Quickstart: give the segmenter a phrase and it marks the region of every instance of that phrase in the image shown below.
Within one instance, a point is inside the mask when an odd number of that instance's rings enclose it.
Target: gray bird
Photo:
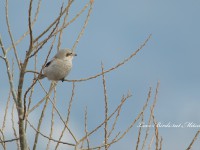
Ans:
[[[69,49],[61,49],[63,50],[59,50],[55,56],[54,55],[53,59],[46,64],[43,70],[43,74],[39,79],[46,77],[50,80],[57,81],[61,80],[63,82],[65,78],[69,73],[72,67],[72,61],[74,56],[78,56]]]

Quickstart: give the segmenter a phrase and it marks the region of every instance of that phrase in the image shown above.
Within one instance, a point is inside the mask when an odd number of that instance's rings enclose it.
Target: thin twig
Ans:
[[[76,41],[75,42],[72,48],[72,52],[74,52],[78,43],[80,39],[84,33],[85,29],[87,25],[92,11],[93,5],[95,3],[90,3],[90,7],[85,21],[80,33],[79,34]]]
[[[138,137],[136,146],[136,150],[138,150],[139,145],[140,141],[141,134],[142,130],[142,126],[140,126],[138,134]],[[141,122],[142,124],[144,120],[144,113],[142,113]]]
[[[85,133],[87,137],[86,138],[87,144],[87,146],[88,150],[90,150],[90,144],[89,137],[87,136],[88,134],[88,128],[87,130],[88,127],[87,126],[88,122],[87,124],[88,120],[87,122],[88,118],[87,120],[88,117],[87,112],[87,108],[86,106],[85,113],[85,120],[84,118],[85,122]]]
[[[75,21],[86,9],[89,5],[89,3],[87,3],[79,13],[71,20],[67,23],[52,34],[49,38],[49,39],[56,35],[62,30],[67,27]],[[45,38],[43,41],[39,42],[40,43],[35,46],[39,46],[43,44],[46,40]]]
[[[121,109],[123,107],[120,107],[117,112],[117,114],[115,118],[114,122],[110,131],[108,134],[108,139],[110,137],[112,133],[115,129],[115,127],[117,123],[118,119],[120,115]],[[121,102],[122,101],[123,101],[125,97],[124,96],[123,94]]]
[[[35,55],[39,52],[40,48],[41,50],[42,48],[49,40],[52,36],[54,32],[54,30],[55,32],[60,22],[62,9],[63,9],[63,4],[61,7],[60,13],[60,17],[58,21],[53,29],[49,35],[40,46],[37,44],[36,47],[38,47],[34,52],[33,54],[29,56],[29,58],[33,57]]]
[[[71,5],[74,0],[70,1],[70,2],[64,10],[62,11],[61,12],[57,18],[43,31],[40,35],[35,38],[34,43],[36,43],[42,36],[43,38],[43,35],[47,33],[57,22],[59,22],[60,19],[67,10],[68,12],[68,8],[69,9]]]
[[[153,117],[154,128],[155,130],[156,144],[155,142],[156,147],[155,150],[158,150],[159,146],[159,135],[158,130],[157,121],[155,119],[154,113],[152,117]]]
[[[144,105],[143,106],[142,110],[141,111],[134,120],[131,124],[122,134],[119,138],[114,141],[117,142],[123,138],[130,130],[135,124],[139,119],[145,111],[148,105],[151,95],[151,87],[148,93],[147,99]]]
[[[148,41],[151,37],[151,35],[149,35],[149,36],[141,46],[127,58],[113,67],[109,68],[109,69],[104,71],[103,73],[105,74],[113,70],[114,70],[123,65],[127,62],[134,56],[146,45]],[[99,73],[95,75],[85,78],[78,79],[74,79],[70,80],[66,79],[63,81],[72,82],[78,82],[87,81],[98,77],[102,75],[102,71],[101,73]],[[28,73],[33,73],[40,74],[40,73],[30,70],[25,71]]]
[[[123,100],[113,112],[114,113],[112,113],[108,116],[107,120],[105,120],[94,129],[88,133],[88,136],[92,135],[94,132],[95,132],[105,124],[105,122],[109,121],[113,116],[122,106],[127,100],[127,99],[131,97],[130,93],[127,94],[127,95]],[[87,138],[87,136],[85,136],[81,138],[78,142],[78,145],[80,143]]]
[[[103,72],[104,74],[116,69],[121,66],[125,64],[127,62],[141,50],[147,43],[151,37],[151,34],[150,34],[143,44],[134,52],[127,58],[113,67]],[[72,82],[78,82],[85,81],[96,78],[102,75],[102,72],[100,73],[90,77],[80,79],[76,80],[69,80],[65,79],[65,81]]]
[[[5,143],[12,142],[18,140],[19,140],[19,138],[15,138],[13,139],[0,141],[0,143]]]
[[[12,118],[11,119],[12,123],[12,127],[15,138],[18,139],[17,132],[16,132],[14,120],[14,112],[15,104],[13,104],[12,109],[12,113],[11,114]],[[17,140],[16,139],[17,149],[20,150],[20,148],[19,141]]]
[[[108,118],[108,100],[107,96],[106,83],[105,76],[103,72],[104,72],[104,66],[102,62],[101,66],[102,70],[102,78],[103,82],[104,94],[105,111],[104,115],[105,113],[105,120],[109,119]],[[104,136],[105,150],[109,149],[108,148],[107,145],[108,137],[107,133],[108,135],[108,126],[107,122],[105,122],[104,131]]]
[[[200,130],[198,130],[195,135],[190,144],[186,150],[191,150],[192,147],[195,142],[196,141],[198,136],[200,132]]]
[[[21,69],[20,62],[18,56],[16,47],[14,41],[10,27],[8,15],[8,0],[6,0],[6,8],[5,6],[6,10],[6,22],[8,30],[9,35],[11,40],[14,51],[15,57],[18,65],[19,71]]]
[[[145,137],[143,141],[142,150],[144,150],[146,143],[146,141],[148,137],[151,123],[154,109],[157,101],[158,91],[160,83],[159,81],[157,84],[156,91],[154,99],[152,106],[152,109],[150,110],[150,114],[148,122],[148,128],[147,126]]]
[[[0,128],[0,132],[2,136],[2,139],[0,135],[0,141],[5,141],[5,136],[2,130]],[[6,146],[5,142],[1,142],[1,144],[4,150],[6,150]]]
[[[62,39],[62,35],[63,31],[62,29],[59,33],[60,33],[59,36],[58,40],[57,51],[60,50],[61,43]],[[68,9],[65,14],[64,19],[62,26],[64,26],[66,23],[69,12],[69,9]],[[71,1],[68,1],[68,6],[70,2]],[[64,28],[63,27],[63,29],[64,29]]]
[[[162,145],[163,139],[162,136],[160,142],[160,146],[159,150],[162,150]]]
[[[67,126],[70,118],[71,111],[72,103],[74,99],[75,91],[75,83],[73,83],[72,86],[72,92],[68,107],[68,108],[67,118],[65,123]],[[59,140],[61,140],[63,136],[66,129],[66,127],[65,125],[60,135]],[[57,150],[59,145],[59,144],[58,142],[55,148],[55,150]]]
[[[4,113],[4,117],[2,126],[2,130],[1,128],[2,132],[3,132],[5,128],[6,121],[8,110],[9,105],[10,101],[11,92],[9,92],[8,98],[6,104],[6,108]]]
[[[43,118],[47,107],[48,101],[48,97],[50,96],[46,97],[46,100],[42,110],[40,118],[38,123],[37,130],[38,131],[39,131],[38,133],[37,131],[36,133],[34,143],[33,150],[36,150],[38,139],[38,138],[40,130],[41,125],[43,121]],[[54,84],[53,81],[50,86],[48,94],[52,89],[54,89],[56,86],[56,82],[54,86]]]
[[[13,80],[12,74],[10,70],[10,65],[7,57],[6,56],[7,54],[3,44],[1,34],[0,36],[0,45],[4,56],[3,59],[4,60],[6,65],[8,78],[9,80],[10,90],[12,93],[13,98],[16,104],[17,104],[17,96],[15,92]]]
[[[52,111],[51,120],[51,128],[50,132],[49,137],[52,138],[54,127],[54,117],[55,109],[56,108],[52,107]],[[56,104],[56,87],[54,87],[54,93],[53,102],[55,106]],[[50,139],[47,144],[46,150],[48,150],[50,147]]]
[[[151,147],[154,140],[155,135],[153,135],[148,146],[148,150],[151,150]]]
[[[28,123],[33,130],[35,130],[35,132],[37,132],[42,136],[47,139],[52,141],[57,142],[68,145],[73,146],[77,146],[74,144],[70,143],[56,140],[52,138],[50,138],[44,134],[40,132],[31,124],[29,120],[27,120]]]
[[[77,143],[77,140],[75,136],[72,132],[68,126],[65,122],[63,118],[54,104],[50,97],[48,97],[48,98],[55,109],[58,115],[65,126],[73,138],[76,143]],[[47,95],[47,92],[42,85],[40,81],[39,82],[42,88],[45,92]]]
[[[37,5],[37,9],[35,13],[34,18],[32,22],[32,28],[37,20],[40,9],[41,3],[42,0],[39,0]],[[16,46],[30,33],[28,28],[28,31],[27,31],[13,44]],[[6,49],[6,53],[7,52],[13,48],[12,44],[11,46]]]
[[[32,84],[26,91],[24,95],[24,114],[23,118],[24,120],[26,115],[27,117],[26,112],[26,97],[28,93],[31,89],[33,89],[34,86],[37,82],[40,75],[42,75],[42,71],[45,65],[44,65],[40,71],[41,72],[37,74],[39,74],[37,79],[35,76],[35,73],[34,75],[34,79]],[[52,40],[51,46],[49,50],[46,58],[44,64],[46,64],[50,55],[50,54],[52,51],[55,41],[56,37],[54,37],[53,42]],[[35,56],[35,60],[36,58],[37,53]],[[35,66],[36,64],[36,59],[35,61]],[[36,70],[36,65],[35,67],[35,72]],[[28,110],[29,112],[29,107]]]

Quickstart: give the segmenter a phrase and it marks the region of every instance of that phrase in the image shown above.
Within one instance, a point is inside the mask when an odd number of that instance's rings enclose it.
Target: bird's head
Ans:
[[[67,60],[71,61],[75,55],[76,56],[78,55],[74,53],[69,49],[62,49],[60,50],[59,50],[57,54],[56,53],[55,58],[60,59],[67,61]]]

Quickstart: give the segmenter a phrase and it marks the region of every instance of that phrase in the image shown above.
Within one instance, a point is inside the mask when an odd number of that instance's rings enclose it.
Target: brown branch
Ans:
[[[113,70],[114,70],[123,65],[127,62],[141,50],[142,50],[142,49],[147,43],[151,37],[151,33],[149,36],[141,46],[127,58],[113,67],[112,67],[109,69],[104,71],[103,73],[105,74]],[[80,82],[90,80],[98,77],[102,75],[102,71],[101,73],[99,73],[95,75],[85,78],[77,79],[69,80],[65,79],[64,81],[71,82]],[[25,72],[32,73],[41,74],[39,73],[34,71],[28,70]]]
[[[150,34],[143,44],[134,52],[127,58],[113,67],[103,72],[104,74],[116,69],[121,66],[123,65],[127,62],[141,50],[147,43],[151,37],[151,34]],[[80,79],[74,80],[66,80],[64,81],[73,82],[78,82],[85,81],[96,78],[102,75],[102,72],[100,73],[90,77]]]
[[[55,109],[56,108],[52,107],[51,120],[51,127],[49,137],[52,138],[54,127],[54,119]],[[55,106],[56,104],[56,87],[54,87],[54,93],[53,102]],[[47,144],[46,150],[48,150],[50,147],[50,139]]]
[[[72,92],[68,107],[68,108],[67,118],[65,123],[67,126],[70,118],[71,111],[72,103],[74,99],[75,91],[75,83],[73,83],[72,88]],[[63,136],[66,129],[66,127],[65,125],[60,135],[59,140],[61,140]],[[59,145],[59,144],[58,142],[55,148],[55,150],[57,150]]]
[[[68,126],[65,122],[58,110],[54,104],[50,97],[48,97],[48,98],[55,109],[58,115],[65,126],[73,138],[76,143],[77,143],[76,137],[74,135]],[[47,92],[42,85],[40,81],[39,82],[42,88],[45,92],[47,95]]]
[[[85,21],[80,33],[79,34],[76,41],[75,42],[72,48],[72,52],[74,52],[78,43],[80,39],[84,33],[85,29],[87,25],[92,11],[93,5],[95,3],[90,3],[90,7]]]
[[[2,130],[1,128],[2,132],[3,132],[5,128],[6,121],[8,110],[9,105],[10,101],[11,92],[9,92],[8,98],[6,103],[6,107],[4,115],[3,123],[2,126]]]
[[[145,111],[148,105],[149,101],[151,97],[151,87],[148,93],[147,99],[144,105],[143,106],[142,110],[141,111],[134,120],[131,124],[122,134],[119,138],[114,141],[117,142],[123,138],[130,130],[135,124],[139,119]]]
[[[57,51],[60,50],[61,42],[63,30],[64,28],[58,33],[60,33],[59,36],[58,40]],[[65,13],[64,20],[62,25],[63,27],[66,23],[69,12],[69,8]],[[70,0],[68,2],[68,6],[70,2]]]
[[[117,112],[117,114],[115,118],[114,122],[110,131],[108,134],[108,137],[110,137],[112,133],[115,129],[115,127],[117,123],[118,119],[120,115],[121,109],[121,107],[120,107]],[[123,94],[122,101],[124,99],[124,95]]]
[[[152,117],[153,117],[154,128],[155,130],[156,144],[155,142],[156,147],[155,150],[158,150],[159,144],[159,135],[158,130],[157,121],[155,119],[154,113]]]
[[[67,10],[68,12],[68,8],[69,9],[71,5],[74,0],[73,0],[69,2],[66,8],[62,11],[61,12],[59,16],[44,30],[39,36],[35,38],[34,43],[36,43],[42,36],[43,38],[43,35],[47,33],[57,22],[59,22],[60,19]]]
[[[88,135],[88,131],[87,127],[88,129],[87,124],[88,120],[87,122],[88,118],[87,120],[88,116],[87,113],[87,108],[86,106],[85,112],[85,116],[84,121],[85,119],[85,131],[84,129],[86,136],[88,137],[86,137],[87,145],[88,150],[90,149],[90,144],[89,137],[87,135]]]
[[[42,71],[45,65],[41,68],[40,73],[37,74],[39,74],[37,79],[36,77],[35,77],[32,84],[26,91],[24,95],[24,112],[23,119],[25,119],[26,113],[26,99],[28,92],[32,89],[33,89],[34,86],[37,82],[40,75],[42,75]],[[56,37],[54,37],[54,41],[53,39],[51,46],[49,50],[46,58],[44,64],[46,64],[48,60],[49,57],[54,45]],[[36,66],[35,67],[36,69]]]
[[[40,130],[41,125],[43,121],[44,115],[47,107],[48,101],[48,97],[50,96],[46,97],[46,100],[41,113],[38,124],[37,128],[37,132],[38,130],[39,132],[36,133],[34,143],[33,150],[36,150],[38,139],[39,134]],[[56,82],[54,86],[54,84],[52,81],[49,91],[50,92],[52,88],[53,90],[56,86]]]
[[[160,82],[157,83],[156,92],[154,98],[154,99],[150,112],[150,116],[148,122],[148,128],[147,126],[145,137],[143,141],[142,150],[145,148],[146,141],[148,137],[151,123],[153,114],[155,112],[153,112],[157,101],[158,91],[160,83]]]
[[[37,9],[35,13],[34,18],[32,22],[32,28],[37,20],[40,9],[41,3],[42,0],[39,0],[37,5]],[[27,31],[13,44],[16,46],[30,33],[28,28],[28,31]],[[6,49],[7,52],[13,48],[12,44],[11,46]]]
[[[200,130],[198,130],[195,135],[190,144],[186,150],[191,150],[192,147],[195,142],[196,141],[198,136],[200,132]]]
[[[141,134],[142,130],[142,126],[140,126],[138,134],[138,137],[136,146],[136,150],[138,150],[139,145],[140,141]],[[142,124],[144,120],[144,113],[142,113],[141,122]]]
[[[12,123],[12,127],[15,138],[18,139],[17,132],[16,132],[14,120],[14,110],[15,106],[14,108],[15,104],[13,104],[12,109],[12,113],[11,114],[12,118],[11,119]],[[17,149],[20,150],[20,147],[19,142],[17,139],[16,143],[17,145]]]
[[[102,70],[102,78],[103,82],[104,94],[104,101],[105,105],[104,103],[105,107],[105,120],[109,119],[108,118],[108,100],[107,96],[106,83],[105,76],[103,72],[104,72],[104,67],[102,62],[101,66]],[[108,132],[108,127],[107,122],[105,122],[104,131],[104,136],[105,150],[108,150],[107,144],[108,142],[107,143],[108,139],[108,135],[107,130]]]
[[[18,140],[19,140],[19,138],[15,138],[15,139],[6,140],[0,141],[0,143],[5,143],[12,142]]]
[[[27,121],[30,126],[34,131],[39,133],[40,135],[47,139],[52,141],[57,142],[68,145],[73,146],[77,146],[75,144],[61,141],[56,140],[52,138],[50,138],[36,129],[30,122],[28,119]]]
[[[112,113],[108,116],[107,120],[105,120],[94,129],[88,133],[88,136],[92,135],[94,132],[95,132],[105,124],[105,122],[109,121],[113,116],[127,100],[127,99],[131,97],[132,96],[128,93],[127,95],[121,102],[118,106],[113,112],[114,113]],[[87,137],[87,136],[85,136],[81,138],[78,142],[78,144],[85,140]]]
[[[54,30],[55,32],[60,22],[62,9],[63,9],[63,5],[62,4],[60,11],[60,17],[58,21],[53,29],[49,35],[39,47],[38,43],[36,47],[38,47],[33,54],[29,56],[29,58],[33,57],[35,55],[39,52],[40,48],[41,50],[42,48],[48,41],[52,36],[54,32]]]
[[[79,13],[71,20],[67,23],[52,34],[49,38],[49,39],[56,35],[62,30],[74,22],[86,9],[89,5],[89,3],[87,3]],[[35,47],[40,46],[44,43],[46,39],[44,39],[44,40],[40,42],[40,43],[36,45],[37,46]]]
[[[148,146],[148,150],[151,150],[151,147],[154,140],[154,135],[153,135]]]
[[[162,136],[160,142],[160,146],[159,150],[162,150],[162,145],[163,139]]]
[[[2,138],[0,135],[0,141],[5,141],[5,137],[3,132],[0,128],[0,132],[2,136]],[[3,142],[1,142],[1,144],[4,150],[6,150],[6,144]]]
[[[18,65],[19,71],[21,69],[20,62],[18,56],[16,47],[14,41],[10,27],[8,16],[8,0],[6,0],[6,8],[5,6],[6,10],[6,22],[8,30],[9,35],[11,40],[14,51],[15,57]]]
[[[4,57],[3,55],[3,60],[4,60],[6,65],[8,78],[9,80],[10,90],[12,93],[13,98],[15,102],[16,104],[17,102],[17,95],[16,95],[14,87],[13,78],[12,74],[10,70],[10,65],[8,60],[6,51],[3,44],[1,34],[0,36],[0,44]]]

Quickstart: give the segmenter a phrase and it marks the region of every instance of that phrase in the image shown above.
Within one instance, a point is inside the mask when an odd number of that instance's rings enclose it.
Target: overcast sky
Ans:
[[[131,60],[126,64],[118,69],[106,75],[110,113],[120,103],[120,98],[130,90],[133,95],[124,107],[118,128],[118,130],[126,129],[142,107],[146,99],[149,87],[153,88],[154,95],[157,82],[160,81],[160,85],[157,104],[155,110],[155,116],[158,122],[165,124],[169,123],[174,124],[184,124],[188,122],[200,125],[200,115],[199,111],[200,101],[200,71],[199,67],[200,61],[200,37],[199,39],[200,31],[200,1],[174,0],[163,1],[155,0],[142,0],[138,1],[134,0],[125,0],[121,1],[111,0],[96,0],[93,9],[87,28],[77,47],[76,52],[78,55],[74,60],[73,68],[68,78],[71,79],[78,79],[96,74],[101,71],[101,62],[103,62],[106,70],[128,57],[133,52],[138,49],[148,36],[152,34],[151,38],[145,47]],[[84,112],[86,105],[88,109],[89,130],[92,130],[97,124],[103,120],[104,104],[102,81],[101,77],[96,79],[76,84],[76,92],[71,119],[71,125],[78,134],[82,135],[84,130]],[[190,143],[198,128],[159,128],[159,133],[163,138],[163,150],[176,149],[186,149]],[[9,17],[11,29],[13,32],[14,39],[18,39],[27,29],[28,22],[27,21],[28,3],[11,0],[9,2]],[[62,1],[56,1],[50,0],[42,2],[40,15],[33,29],[33,34],[35,37],[51,23],[59,13],[59,9],[61,5]],[[72,48],[85,19],[87,12],[86,10],[76,21],[67,28],[63,35],[62,47]],[[68,82],[59,82],[57,89],[57,105],[61,112],[66,113],[67,103],[70,97],[72,84]],[[134,149],[137,136],[137,124],[129,134],[121,142],[110,148],[114,150],[129,149]],[[6,48],[11,44],[7,31],[4,12],[5,2],[1,2],[0,9],[0,32]],[[6,83],[7,79],[5,70],[0,76],[2,80],[0,101],[6,98],[9,88]],[[76,0],[71,8],[69,19],[71,19],[87,2]],[[19,56],[22,60],[29,43],[29,39],[27,38],[18,46]],[[50,44],[49,42],[41,51],[38,55],[39,64],[38,69],[42,67],[43,60],[46,56]],[[40,100],[45,93],[36,90],[34,97],[36,102]],[[43,83],[47,90],[51,82],[44,78]],[[101,132],[98,132],[98,135],[93,139],[96,144],[99,143]],[[41,114],[36,110],[32,116],[37,118]],[[0,59],[0,67],[5,69],[5,63]],[[25,83],[25,86],[29,85],[34,77],[30,76],[30,80]],[[19,75],[15,74],[15,87],[17,84]],[[56,53],[56,47],[55,47],[50,57]],[[34,2],[33,10],[36,10],[36,2]],[[33,68],[33,63],[30,63],[29,68]],[[196,143],[194,149],[198,147],[200,144]],[[0,105],[5,105],[3,101]],[[48,117],[51,118],[50,112]]]

